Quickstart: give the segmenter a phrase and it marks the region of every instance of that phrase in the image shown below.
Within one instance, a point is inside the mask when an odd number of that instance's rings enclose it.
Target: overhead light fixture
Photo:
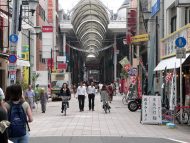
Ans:
[[[93,54],[88,54],[87,58],[94,58],[97,57]]]

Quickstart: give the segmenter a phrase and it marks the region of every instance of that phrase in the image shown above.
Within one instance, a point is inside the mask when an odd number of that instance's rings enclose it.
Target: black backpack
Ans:
[[[21,103],[15,104],[11,102],[10,105],[10,109],[8,119],[10,123],[10,125],[8,129],[9,138],[21,137],[25,135],[26,135],[26,123],[28,127],[29,132],[30,130],[29,126],[28,124],[26,115],[24,110],[22,106],[23,103],[19,102]]]

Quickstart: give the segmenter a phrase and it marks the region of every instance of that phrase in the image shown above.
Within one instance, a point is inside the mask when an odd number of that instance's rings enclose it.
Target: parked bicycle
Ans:
[[[177,108],[176,106],[174,117],[175,115],[175,120],[180,124],[186,124],[190,125],[190,106],[181,106],[183,107],[178,106]],[[182,122],[180,119],[180,109],[184,110],[182,112]]]
[[[68,102],[70,99],[70,97],[66,96],[62,96],[62,112],[66,117],[66,113],[68,106]]]

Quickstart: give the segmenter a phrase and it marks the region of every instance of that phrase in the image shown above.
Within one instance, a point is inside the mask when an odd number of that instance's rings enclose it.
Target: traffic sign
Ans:
[[[15,63],[17,60],[17,56],[12,54],[13,55],[9,55],[8,59],[10,63]]]
[[[185,38],[184,37],[180,37],[176,39],[175,43],[178,48],[183,48],[186,44],[187,43]]]
[[[184,48],[179,48],[177,49],[176,50],[176,57],[177,59],[186,58],[186,49]]]
[[[18,41],[18,36],[15,34],[11,34],[9,37],[10,42],[15,43]]]

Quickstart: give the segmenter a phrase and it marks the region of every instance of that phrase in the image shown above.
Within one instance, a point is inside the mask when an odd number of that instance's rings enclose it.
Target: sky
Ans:
[[[109,9],[114,11],[114,13],[116,13],[118,9],[122,4],[124,1],[125,0],[99,0],[102,1],[105,5],[105,7],[106,5]],[[78,1],[81,1],[79,0],[59,0],[59,2],[61,6],[64,10],[66,13],[69,9],[70,10],[76,5]]]

